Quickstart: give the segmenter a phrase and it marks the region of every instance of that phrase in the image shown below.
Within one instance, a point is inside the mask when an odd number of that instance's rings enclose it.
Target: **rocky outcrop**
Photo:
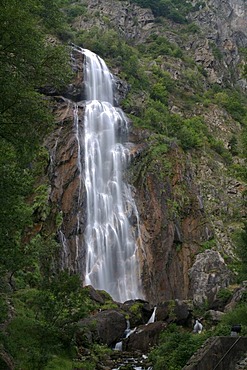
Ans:
[[[112,0],[91,0],[86,2],[88,12],[91,16],[89,18],[84,15],[78,17],[74,25],[79,30],[83,29],[86,30],[96,26],[103,31],[117,27],[117,32],[126,39],[136,40],[140,43],[148,37],[155,26],[154,21],[154,17],[150,9],[145,9],[127,1],[112,2]],[[99,12],[101,16],[98,16]]]
[[[139,168],[140,177],[136,176],[135,185],[138,190],[137,202],[140,214],[143,243],[142,261],[143,283],[147,298],[151,302],[156,303],[175,298],[186,299],[192,295],[188,272],[193,263],[194,257],[199,251],[200,245],[212,237],[210,226],[207,221],[201,201],[200,192],[196,185],[194,175],[188,160],[181,150],[175,145],[171,145],[169,152],[162,160],[157,158],[146,163],[138,157],[137,169],[141,162],[146,168]],[[164,166],[172,168],[172,174],[165,171]],[[133,173],[139,173],[135,167]],[[144,154],[148,159],[148,152]]]
[[[78,345],[86,346],[89,344],[95,343],[105,344],[110,346],[117,342],[121,339],[126,328],[126,320],[124,314],[114,309],[100,312],[79,322],[79,329],[76,334],[76,341]]]
[[[192,305],[190,301],[181,301],[177,299],[169,301],[168,301],[161,303],[157,305],[156,314],[155,316],[157,321],[164,321],[168,323],[174,322],[175,323],[179,325],[190,326],[191,326],[192,318]]]
[[[126,1],[114,1],[114,6],[112,6],[112,0],[86,0],[87,10],[90,17],[83,15],[78,17],[73,26],[78,30],[88,30],[93,27],[97,27],[103,31],[113,29],[117,31],[121,37],[135,44],[141,44],[145,42],[151,34],[155,34],[165,36],[169,41],[178,45],[194,58],[197,64],[202,66],[206,73],[208,82],[219,84],[225,86],[230,83],[236,83],[245,90],[247,87],[246,81],[242,75],[242,67],[245,62],[243,57],[239,48],[247,46],[247,6],[244,0],[223,1],[219,0],[215,1],[211,0],[202,5],[200,1],[200,9],[190,14],[188,18],[193,22],[199,26],[200,31],[195,34],[190,36],[186,42],[176,34],[174,25],[166,19],[163,19],[163,24],[166,24],[166,28],[157,22],[150,9],[146,8],[141,8],[134,4]],[[177,74],[180,70],[176,70],[175,74],[177,79]],[[199,1],[195,0],[194,5]]]
[[[91,285],[83,288],[95,309],[89,317],[85,318],[78,323],[78,327],[76,331],[76,342],[80,348],[87,348],[91,343],[95,342],[110,346],[116,349],[116,343],[120,344],[123,351],[133,352],[138,351],[145,352],[149,351],[151,347],[156,345],[159,339],[160,333],[165,330],[169,323],[174,323],[192,328],[193,308],[191,302],[175,300],[164,302],[154,307],[147,302],[142,300],[131,300],[122,304],[113,301],[105,291],[95,290]]]
[[[232,278],[232,274],[227,267],[224,261],[218,251],[208,250],[196,256],[196,260],[192,267],[189,271],[191,281],[192,293],[194,302],[198,305],[200,305],[206,302],[210,305],[216,300],[216,296],[220,288],[226,288],[230,283]]]
[[[123,350],[131,351],[135,351],[138,350],[143,352],[141,353],[145,353],[149,351],[151,347],[152,347],[158,343],[160,334],[166,328],[167,324],[166,323],[157,321],[158,322],[148,324],[146,325],[140,326],[127,338],[123,340]]]
[[[191,19],[198,24],[203,35],[196,42],[192,42],[188,48],[194,51],[196,62],[202,65],[208,73],[210,83],[226,84],[227,82],[236,83],[244,89],[247,88],[246,80],[241,77],[241,66],[244,62],[239,50],[239,48],[247,46],[247,6],[245,0],[219,0],[213,1],[209,0],[205,6],[198,12],[190,14]]]
[[[185,367],[182,368],[185,370],[210,370],[215,368],[224,369],[237,369],[236,364],[242,357],[245,352],[247,343],[247,337],[228,337],[212,337],[207,340],[204,344],[191,358]]]

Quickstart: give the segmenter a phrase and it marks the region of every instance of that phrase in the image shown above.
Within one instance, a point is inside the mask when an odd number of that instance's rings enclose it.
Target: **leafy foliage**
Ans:
[[[27,1],[23,4],[12,0],[4,1],[1,5],[0,22],[5,26],[1,28],[0,35],[1,40],[0,53],[0,92],[2,97],[0,105],[0,136],[18,147],[18,152],[27,158],[29,154],[38,142],[40,136],[47,129],[47,125],[51,120],[51,116],[47,108],[47,102],[37,89],[48,85],[58,88],[68,81],[66,75],[68,71],[68,58],[64,52],[64,48],[51,46],[46,42],[41,28],[37,26],[40,18],[35,14],[39,1],[36,5],[31,1]],[[31,34],[31,38],[26,36]]]
[[[154,365],[154,370],[181,370],[186,363],[192,355],[202,344],[206,340],[207,336],[206,334],[197,335],[187,332],[173,324],[168,326],[168,330],[161,334],[160,343],[159,347],[151,352],[151,359]]]
[[[12,272],[18,270],[28,263],[30,252],[29,247],[22,242],[22,231],[32,223],[32,208],[25,201],[26,196],[31,193],[33,183],[32,172],[30,164],[40,142],[52,123],[52,118],[47,99],[37,90],[49,86],[59,89],[67,82],[70,74],[66,74],[69,70],[67,52],[60,46],[52,46],[46,41],[44,32],[50,23],[54,23],[54,18],[58,13],[56,2],[52,1],[48,2],[44,1],[27,1],[23,3],[12,0],[8,1],[2,0],[0,7],[0,21],[3,26],[0,31],[0,92],[2,97],[0,104],[0,139],[1,143],[0,164],[1,177],[0,184],[1,191],[0,200],[1,243],[0,270]],[[47,14],[47,5],[50,10]]]
[[[18,365],[26,369],[43,369],[53,353],[69,355],[69,351],[72,346],[72,342],[76,323],[78,318],[82,318],[88,313],[90,301],[87,297],[87,292],[81,286],[81,282],[78,276],[74,275],[70,276],[66,272],[62,272],[48,281],[44,281],[40,289],[23,289],[16,292],[12,298],[16,313],[8,328],[7,334],[4,338],[4,344],[6,349],[15,358]]]
[[[0,21],[2,26],[0,32],[0,91],[1,95],[0,108],[0,248],[0,264],[1,284],[7,287],[7,280],[13,290],[29,287],[37,288],[41,280],[41,266],[44,260],[51,262],[50,250],[54,253],[50,240],[54,237],[46,236],[45,241],[40,235],[35,238],[33,221],[41,222],[41,218],[34,220],[34,214],[38,210],[44,215],[44,211],[47,204],[47,190],[39,189],[36,195],[34,206],[27,201],[33,191],[37,173],[32,162],[45,135],[52,128],[53,122],[49,100],[41,93],[50,89],[58,91],[67,84],[71,76],[67,49],[55,43],[51,44],[51,32],[61,26],[62,18],[58,1],[30,0],[23,2],[12,0],[2,0],[0,6]],[[19,366],[28,369],[41,368],[46,360],[44,346],[40,341],[40,321],[35,317],[33,307],[19,298],[12,302],[10,295],[6,298],[2,294],[1,305],[2,320],[8,319],[10,307],[14,304],[17,313],[8,326],[8,335],[2,334],[0,338],[1,347],[6,349],[18,362]],[[1,286],[1,293],[7,288]]]
[[[20,168],[16,151],[13,146],[4,139],[0,139],[1,144],[0,148],[0,166],[1,170],[0,187],[0,220],[1,224],[0,233],[0,246],[1,250],[0,259],[0,265],[1,275],[8,271],[12,273],[22,266],[26,264],[25,253],[28,255],[28,248],[22,248],[21,244],[22,238],[22,232],[24,227],[31,224],[31,220],[32,210],[25,201],[25,198],[32,188],[32,182],[29,170]]]
[[[168,55],[172,57],[178,58],[182,58],[183,54],[181,49],[175,44],[171,43],[167,38],[163,36],[159,36],[155,34],[154,34],[150,36],[150,37],[145,44],[146,45],[141,45],[139,48],[142,52],[150,54],[154,57],[158,57],[160,55]]]

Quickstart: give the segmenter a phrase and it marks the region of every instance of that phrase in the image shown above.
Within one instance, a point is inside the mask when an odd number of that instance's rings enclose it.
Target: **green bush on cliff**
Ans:
[[[214,97],[216,102],[227,110],[227,111],[235,120],[240,122],[242,123],[246,122],[247,115],[246,102],[246,97],[238,91],[236,90],[229,90],[225,89],[220,91],[216,93]]]
[[[225,288],[221,288],[218,292],[216,296],[216,297],[219,301],[222,306],[224,307],[229,300],[232,296],[232,292],[229,289]]]
[[[247,315],[246,302],[241,302],[237,304],[237,305],[234,309],[228,312],[222,317],[221,322],[216,328],[215,332],[212,334],[217,335],[229,335],[231,331],[231,327],[234,325],[239,324],[241,325],[241,335],[243,336],[247,336]]]
[[[168,55],[172,57],[178,58],[182,58],[183,54],[182,50],[175,44],[170,42],[167,38],[163,36],[159,36],[156,34],[152,34],[147,40],[146,44],[140,46],[139,49],[146,54],[151,55],[152,55],[152,57],[156,58],[161,55]]]
[[[206,126],[201,117],[195,117],[183,120],[180,116],[172,115],[170,121],[168,131],[170,135],[176,137],[181,142],[181,146],[185,149],[198,148],[202,147],[206,139],[207,130]]]
[[[187,23],[187,16],[189,12],[197,10],[202,6],[206,4],[202,1],[197,2],[194,7],[190,1],[185,2],[180,0],[131,0],[131,2],[135,3],[140,6],[145,8],[146,7],[150,7],[155,17],[163,16],[168,18],[172,20],[177,23]]]

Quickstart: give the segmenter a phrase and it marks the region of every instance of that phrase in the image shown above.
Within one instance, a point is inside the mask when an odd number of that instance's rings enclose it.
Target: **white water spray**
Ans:
[[[157,307],[155,306],[152,314],[146,325],[151,324],[149,323],[154,323],[155,322],[155,318],[156,312]]]
[[[87,196],[87,225],[85,234],[86,252],[86,264],[85,285],[91,285],[97,289],[105,290],[117,301],[123,302],[130,299],[143,298],[141,287],[138,257],[138,248],[136,240],[140,240],[139,225],[130,225],[130,219],[139,221],[135,204],[131,194],[130,187],[124,182],[123,174],[127,164],[129,154],[128,150],[124,145],[128,131],[128,123],[123,113],[120,109],[113,106],[112,76],[103,60],[95,54],[86,49],[78,49],[84,56],[84,77],[86,98],[85,117],[85,184]]]

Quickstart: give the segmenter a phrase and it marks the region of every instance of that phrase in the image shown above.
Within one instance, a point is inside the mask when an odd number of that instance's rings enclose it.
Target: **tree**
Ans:
[[[5,272],[9,271],[12,273],[22,266],[28,255],[27,246],[22,245],[22,233],[25,227],[31,223],[32,208],[26,204],[25,198],[31,192],[32,184],[32,173],[31,162],[38,147],[53,121],[49,106],[49,100],[40,92],[48,86],[57,89],[66,84],[70,76],[69,70],[68,55],[65,48],[56,45],[52,46],[47,40],[46,34],[49,15],[43,15],[42,10],[46,4],[45,0],[27,0],[23,2],[18,0],[2,0],[0,6],[0,93],[1,97],[0,104],[0,239],[0,270]],[[51,5],[55,8],[56,1],[50,1]]]

